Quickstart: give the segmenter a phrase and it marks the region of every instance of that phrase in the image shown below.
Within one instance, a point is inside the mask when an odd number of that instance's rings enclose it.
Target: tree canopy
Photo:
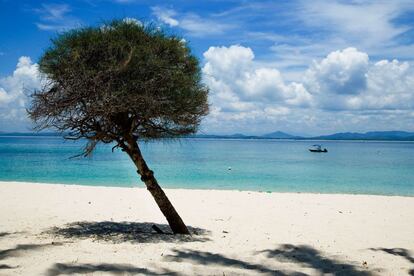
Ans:
[[[129,21],[116,20],[99,27],[89,27],[70,31],[59,35],[52,41],[52,45],[39,60],[39,68],[45,79],[43,88],[33,94],[33,100],[28,112],[38,129],[53,128],[62,131],[69,131],[71,138],[87,138],[90,142],[85,153],[90,153],[99,141],[106,143],[119,142],[129,135],[137,139],[151,139],[182,136],[196,132],[201,119],[208,111],[207,95],[209,90],[202,84],[199,63],[183,40],[173,35],[168,35],[157,27]]]

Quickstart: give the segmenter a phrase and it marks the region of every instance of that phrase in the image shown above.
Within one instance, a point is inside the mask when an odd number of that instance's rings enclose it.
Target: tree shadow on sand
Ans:
[[[270,268],[261,264],[256,264],[241,260],[230,258],[220,254],[201,251],[195,250],[173,250],[174,255],[169,255],[165,257],[165,261],[176,262],[189,262],[195,264],[207,266],[213,265],[218,266],[222,266],[226,268],[231,268],[248,270],[252,272],[266,273],[267,274],[284,276],[285,275],[307,275],[300,273],[293,274],[283,271]]]
[[[0,261],[4,260],[5,259],[14,257],[18,257],[29,252],[30,251],[35,251],[40,250],[46,247],[52,246],[61,245],[61,243],[51,243],[47,244],[20,244],[12,248],[4,250],[0,250]],[[13,267],[6,264],[0,264],[0,269],[12,269],[17,267]]]
[[[5,269],[13,269],[18,267],[14,267],[4,264],[0,264],[0,270]]]
[[[54,227],[44,232],[45,234],[49,234],[66,238],[92,239],[96,241],[107,241],[115,243],[129,242],[136,243],[178,242],[204,242],[209,240],[208,235],[210,231],[201,228],[187,227],[193,235],[186,235],[172,234],[168,225],[164,224],[160,225],[155,225],[164,233],[159,233],[153,229],[153,223],[143,222],[113,222],[109,221],[97,222],[76,222],[67,224],[62,227]]]
[[[47,244],[20,244],[16,246],[13,248],[4,250],[0,250],[0,260],[1,260],[13,257],[17,257],[29,251],[32,251],[39,250],[46,247],[51,246],[61,245],[61,243],[49,243]]]
[[[361,270],[355,265],[331,258],[327,257],[320,251],[308,245],[301,245],[297,246],[290,244],[281,244],[278,249],[260,251],[260,253],[265,253],[268,258],[275,259],[280,262],[286,262],[297,263],[305,267],[313,268],[322,274],[338,275],[363,276],[372,275],[374,274],[368,271]]]
[[[146,268],[135,267],[130,265],[118,264],[110,264],[106,263],[98,264],[73,264],[55,263],[46,273],[47,276],[69,275],[78,274],[85,274],[98,272],[103,273],[109,273],[113,275],[137,274],[150,275],[177,275],[176,273],[168,270],[163,269],[163,272],[158,272],[150,270]]]
[[[373,275],[373,273],[359,269],[357,266],[324,256],[322,252],[306,245],[296,246],[289,244],[284,244],[273,250],[264,250],[257,253],[261,254],[265,253],[267,258],[278,262],[287,262],[297,264],[302,267],[311,268],[317,271],[317,274],[344,275],[362,276]],[[169,255],[165,257],[167,261],[184,262],[189,262],[206,266],[211,265],[219,266],[248,270],[254,273],[263,273],[271,275],[286,275],[291,276],[308,275],[302,272],[298,271],[279,270],[259,263],[253,263],[237,259],[227,257],[223,255],[219,254],[194,250],[173,250],[174,255]],[[278,264],[275,261],[275,266]]]
[[[0,238],[10,235],[12,233],[6,232],[0,232]]]
[[[16,232],[0,232],[0,238],[1,238],[12,235],[21,234],[26,233],[23,231],[20,231]]]
[[[395,256],[399,256],[404,258],[408,261],[412,263],[414,266],[414,257],[409,250],[408,250],[404,248],[370,248],[370,250],[377,251],[381,251]],[[413,276],[414,276],[414,268],[412,268],[408,273]]]

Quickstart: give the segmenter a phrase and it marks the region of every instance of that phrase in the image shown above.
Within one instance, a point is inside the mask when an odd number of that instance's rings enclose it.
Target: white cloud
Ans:
[[[8,94],[4,89],[5,88],[0,87],[0,104],[4,104],[9,102],[12,98],[11,95]]]
[[[348,48],[332,52],[319,61],[314,61],[296,82],[287,82],[279,70],[257,61],[251,48],[235,45],[228,47],[210,47],[204,54],[203,74],[205,83],[210,87],[210,98],[212,111],[203,124],[211,132],[236,132],[243,129],[250,133],[261,133],[278,129],[295,131],[300,130],[312,134],[351,130],[355,131],[405,129],[412,129],[410,121],[414,118],[414,73],[408,62],[382,60],[374,63],[369,60],[369,55],[354,48]]]
[[[229,30],[233,28],[234,26],[228,23],[218,21],[210,19],[206,17],[201,17],[194,13],[190,13],[180,14],[172,9],[156,6],[151,8],[153,13],[157,19],[163,23],[172,27],[178,27],[184,30],[189,34],[195,36],[201,37],[201,36],[222,34]]]
[[[362,95],[362,99],[360,99],[358,109],[383,109],[406,110],[414,110],[414,71],[407,62],[400,62],[396,60],[391,61],[383,60],[374,64],[367,73],[368,85],[366,93]]]
[[[71,9],[69,5],[65,4],[42,4],[42,8],[37,10],[41,15],[43,20],[51,20],[51,21],[63,19],[65,15],[71,11]]]
[[[187,14],[181,19],[180,23],[180,27],[187,31],[191,34],[195,36],[201,36],[219,34],[223,34],[234,27],[231,24],[223,23],[201,17],[195,14]]]
[[[210,47],[203,55],[205,59],[206,63],[203,69],[203,71],[205,74],[213,76],[215,74],[221,78],[234,79],[235,77],[239,77],[242,72],[250,68],[251,65],[254,58],[254,53],[250,48],[237,45],[233,45],[229,47]]]
[[[330,110],[368,110],[372,109],[381,110],[388,109],[401,110],[414,108],[414,73],[407,62],[402,63],[396,60],[391,61],[383,60],[373,64],[369,62],[368,55],[353,48],[348,48],[341,51],[336,51],[331,53],[325,58],[319,62],[315,62],[306,73],[304,80],[305,87],[312,93],[315,101],[320,108]]]
[[[281,103],[295,105],[306,105],[306,91],[301,84],[294,83],[286,84],[281,74],[276,68],[264,67],[254,61],[254,52],[249,48],[238,45],[233,45],[229,47],[211,47],[204,53],[205,63],[203,70],[206,82],[210,85],[217,87],[217,91],[212,92],[221,97],[224,95],[232,95],[234,99],[252,102],[258,102]]]
[[[372,47],[379,43],[389,42],[393,38],[401,34],[410,29],[410,27],[395,24],[394,19],[404,12],[414,8],[413,3],[408,1],[342,1],[336,0],[332,1],[324,0],[317,0],[315,1],[302,1],[302,10],[301,17],[304,22],[311,26],[316,26],[327,30],[334,31],[336,36],[346,37],[354,42],[358,41],[365,47]]]
[[[23,56],[19,58],[15,71],[11,75],[0,79],[0,127],[17,128],[21,127],[21,123],[27,122],[27,117],[25,108],[27,103],[27,97],[26,93],[29,91],[40,88],[40,80],[38,68],[38,65],[33,63],[29,57]],[[13,121],[13,125],[9,123]]]
[[[173,18],[177,13],[173,10],[171,9],[167,9],[159,7],[152,7],[152,11],[155,16],[162,22],[172,27],[177,26],[179,25],[179,21]]]
[[[38,29],[46,31],[63,31],[78,27],[79,27],[81,23],[79,19],[68,14],[71,12],[71,7],[67,4],[42,4],[40,8],[33,10],[40,15],[40,21],[35,23]]]
[[[343,50],[332,52],[319,62],[315,62],[307,72],[307,80],[310,84],[310,91],[318,93],[352,94],[358,94],[366,88],[366,71],[367,73],[369,59],[367,54],[359,51],[354,48],[347,48]]]
[[[256,122],[256,124],[274,122],[285,119],[292,111],[292,109],[304,107],[309,105],[311,101],[311,96],[300,83],[285,83],[281,74],[277,69],[269,67],[265,67],[255,61],[255,57],[253,52],[250,48],[237,45],[233,45],[229,47],[210,47],[204,54],[205,64],[203,68],[204,81],[210,88],[210,102],[214,109],[205,122],[213,132],[214,126],[218,123],[228,130],[238,125],[242,128],[244,124]]]

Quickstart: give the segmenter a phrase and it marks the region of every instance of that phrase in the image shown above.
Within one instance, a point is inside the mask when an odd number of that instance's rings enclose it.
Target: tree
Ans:
[[[88,139],[83,154],[90,155],[98,143],[114,143],[114,149],[118,148],[127,153],[136,166],[138,173],[155,200],[174,233],[190,234],[187,228],[160,186],[145,161],[140,150],[139,142],[156,139],[181,137],[196,132],[201,120],[208,112],[208,90],[201,82],[201,74],[198,60],[192,54],[186,43],[180,38],[167,34],[155,26],[129,21],[114,20],[101,27],[90,27],[73,30],[58,35],[40,59],[39,68],[44,80],[44,86],[32,94],[31,105],[28,109],[29,117],[33,120],[36,130],[53,129],[66,133],[65,139]]]

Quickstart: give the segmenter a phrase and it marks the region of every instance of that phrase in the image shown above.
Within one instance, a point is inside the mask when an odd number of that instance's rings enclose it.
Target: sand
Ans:
[[[182,218],[197,233],[190,237],[156,233],[150,228],[154,224],[168,232],[165,221],[147,190],[138,188],[92,187],[68,185],[0,182],[0,275],[70,275],[74,274],[103,275],[257,275],[410,275],[414,275],[414,197],[355,195],[314,194],[170,189],[166,191]]]

